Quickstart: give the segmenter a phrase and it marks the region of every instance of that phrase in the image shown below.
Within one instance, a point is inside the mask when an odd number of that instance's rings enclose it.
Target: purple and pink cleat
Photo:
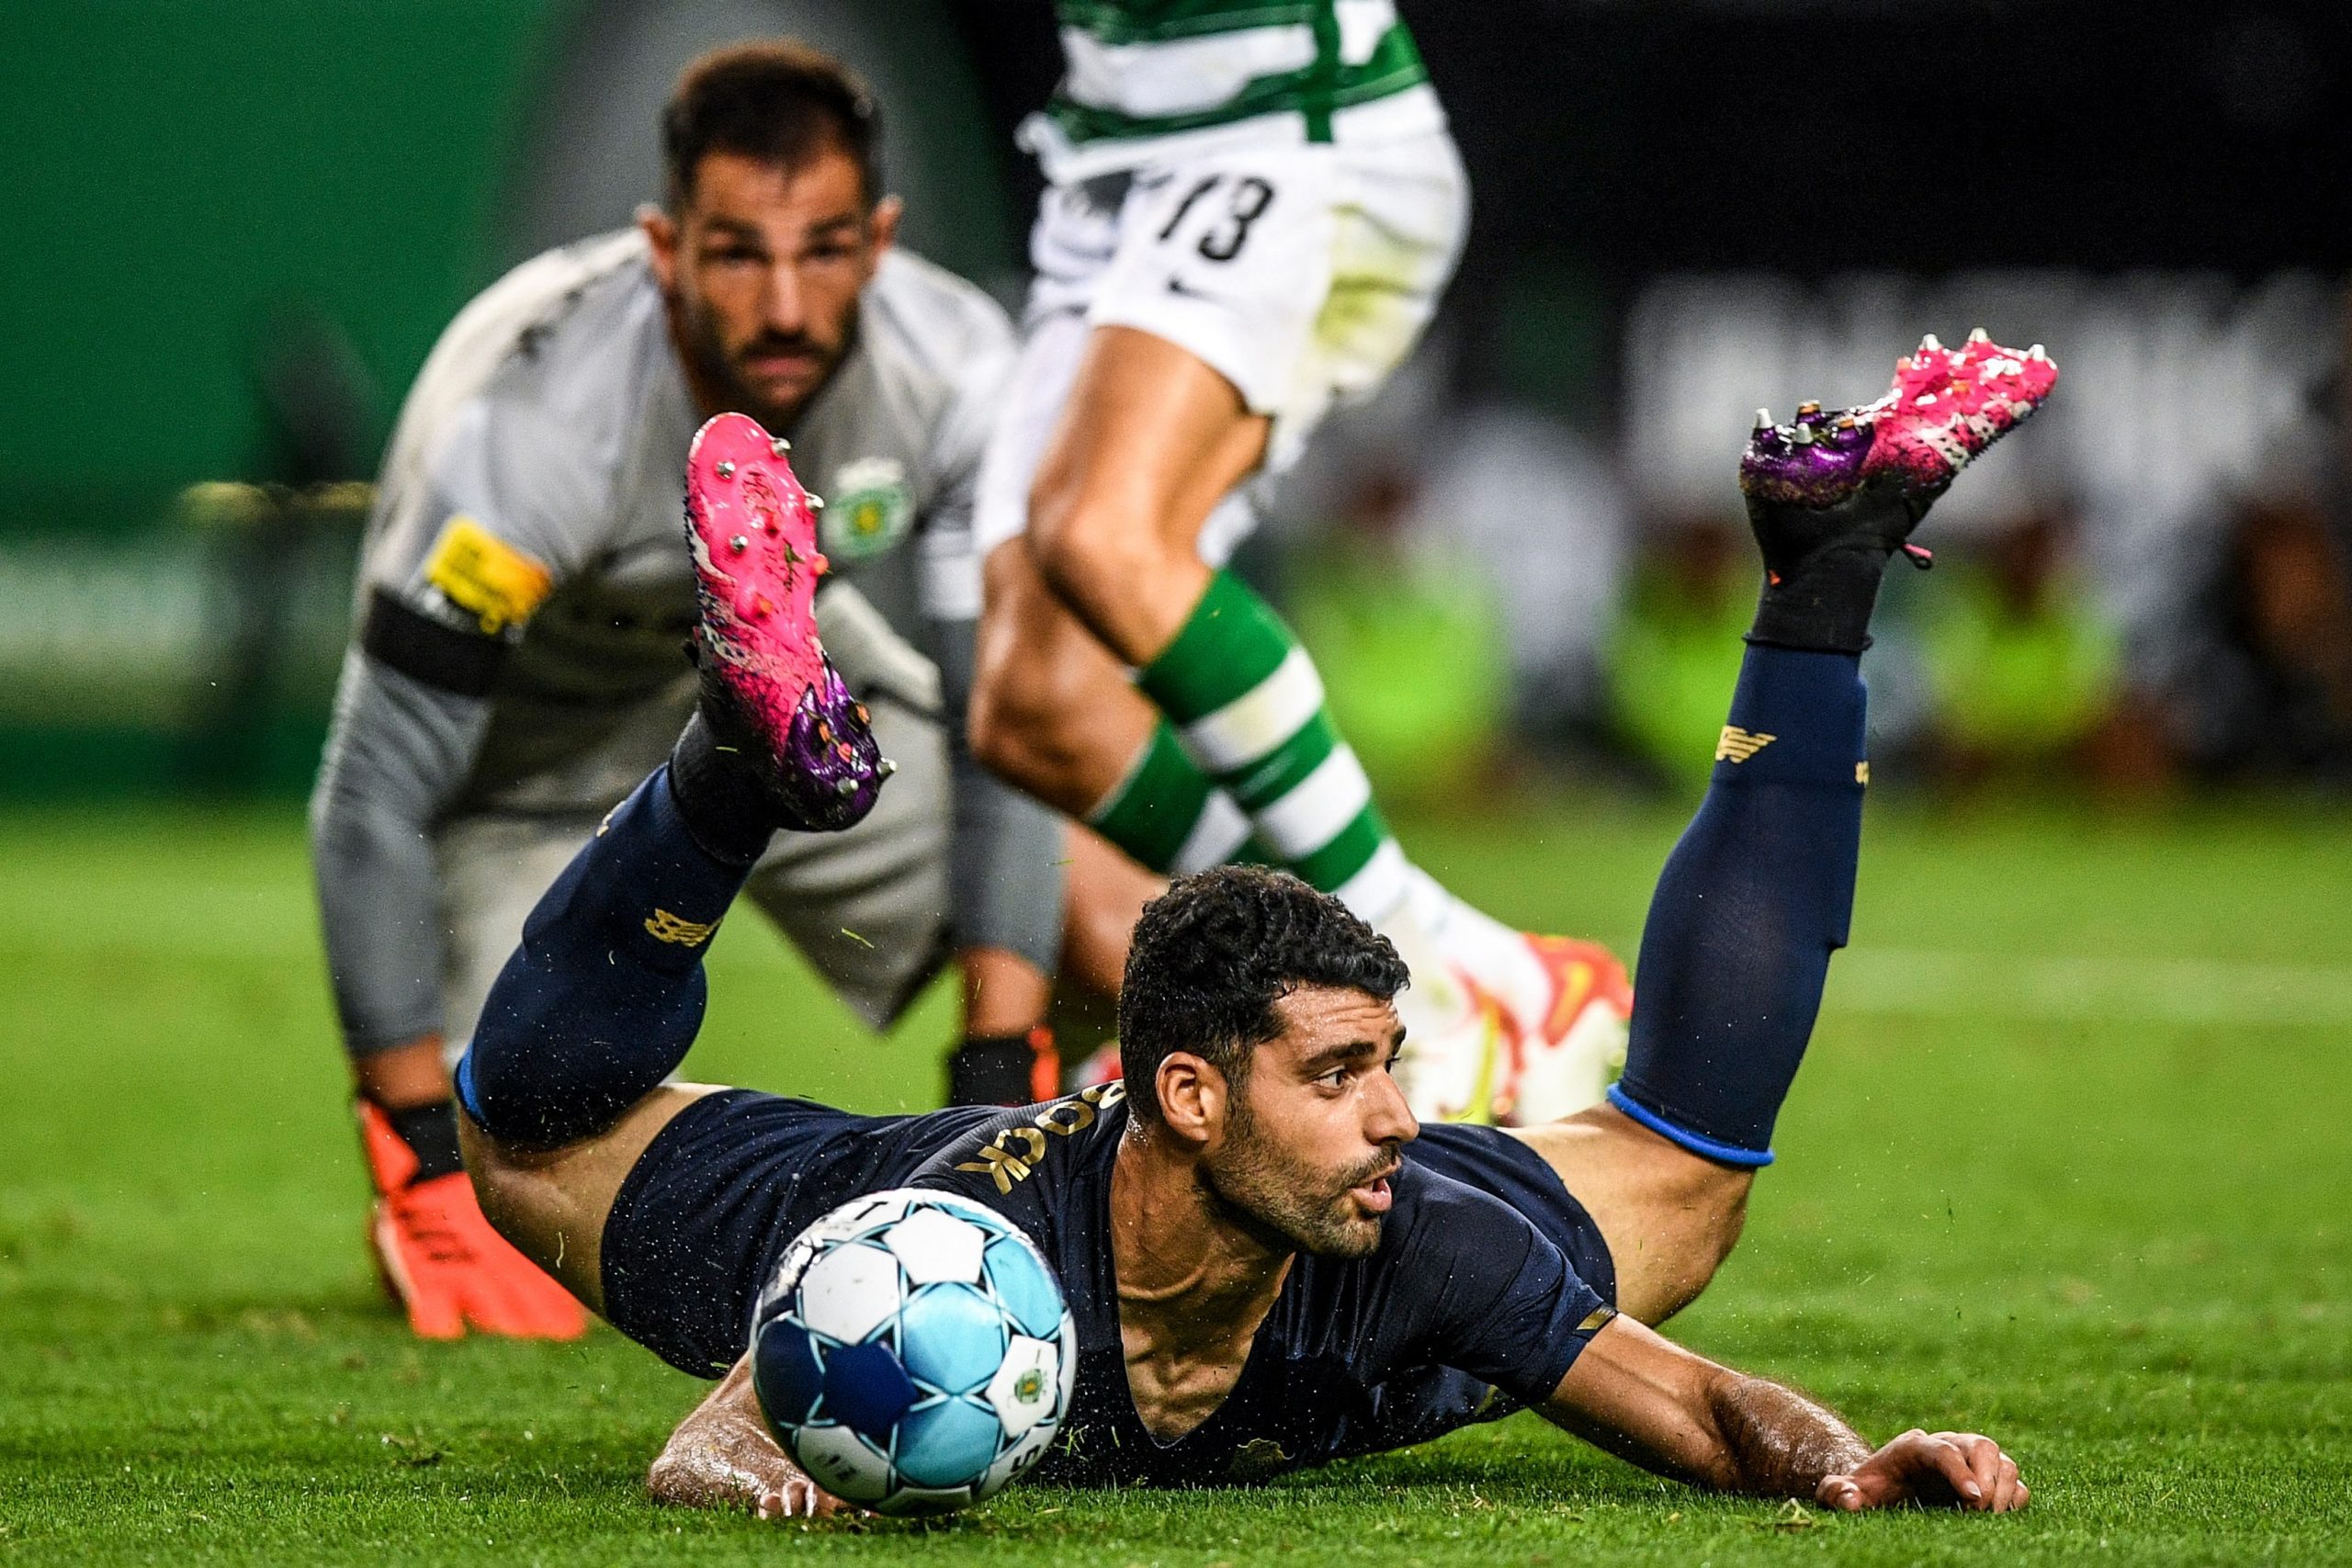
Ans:
[[[1838,506],[1866,486],[1898,488],[1914,523],[1966,464],[2031,414],[2049,395],[2057,379],[2058,368],[2038,344],[2022,353],[1995,344],[1980,328],[1957,350],[1947,349],[1930,333],[1913,354],[1897,361],[1893,387],[1880,400],[1850,409],[1826,411],[1817,403],[1802,404],[1791,424],[1776,424],[1763,410],[1740,466],[1740,488],[1753,502],[1815,509]]]
[[[813,594],[828,563],[816,547],[816,501],[801,487],[786,457],[789,446],[746,415],[727,412],[706,423],[691,445],[685,475],[685,526],[695,570],[701,620],[695,640],[705,719],[722,744],[739,748],[797,827],[828,832],[852,827],[870,811],[893,764],[880,755],[865,708],[850,693],[820,644],[813,614]]]

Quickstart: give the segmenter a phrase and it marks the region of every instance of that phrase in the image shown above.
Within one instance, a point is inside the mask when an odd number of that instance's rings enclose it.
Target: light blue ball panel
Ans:
[[[984,1268],[1001,1301],[1025,1334],[1037,1338],[1053,1338],[1059,1326],[1065,1307],[1061,1292],[1048,1272],[1031,1251],[1009,1237],[990,1245],[984,1255]]]
[[[948,1393],[966,1393],[984,1387],[1002,1362],[1008,1341],[1002,1311],[974,1289],[956,1282],[924,1287],[900,1310],[899,1343],[902,1363],[917,1382]]]
[[[995,1460],[1002,1432],[993,1410],[971,1400],[957,1398],[918,1408],[900,1420],[894,1464],[906,1482],[923,1487],[955,1487],[978,1481]]]

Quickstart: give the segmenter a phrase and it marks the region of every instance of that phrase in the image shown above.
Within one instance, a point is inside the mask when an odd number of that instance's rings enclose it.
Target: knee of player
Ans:
[[[1114,490],[1041,479],[1032,497],[1029,541],[1040,575],[1063,601],[1080,605],[1117,601],[1136,583],[1149,581],[1160,556],[1158,521],[1148,511]]]
[[[465,1168],[484,1214],[503,1235],[505,1228],[498,1224],[498,1216],[511,1206],[505,1201],[513,1183],[520,1173],[503,1142],[483,1129],[469,1115],[460,1111],[458,1117],[459,1145]]]

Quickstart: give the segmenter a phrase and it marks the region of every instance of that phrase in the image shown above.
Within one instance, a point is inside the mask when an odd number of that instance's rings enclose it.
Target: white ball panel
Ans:
[[[891,1226],[883,1235],[884,1244],[898,1257],[910,1280],[918,1285],[943,1282],[975,1283],[980,1277],[982,1250],[989,1238],[976,1226],[938,1208],[921,1208]]]
[[[1059,1351],[1055,1345],[1017,1334],[1012,1337],[1003,1359],[984,1393],[1009,1438],[1021,1438],[1041,1420],[1052,1416],[1059,1406]]]
[[[982,1499],[992,1496],[1034,1465],[1051,1445],[1058,1431],[1058,1423],[1043,1422],[1035,1426],[995,1461],[974,1488],[976,1498]]]
[[[845,1500],[859,1503],[879,1503],[890,1491],[894,1478],[888,1459],[851,1428],[842,1426],[805,1426],[793,1435],[792,1449],[800,1464],[823,1489]]]
[[[808,1327],[837,1341],[852,1343],[863,1340],[898,1312],[902,1298],[898,1262],[890,1251],[861,1242],[836,1245],[808,1267],[798,1290],[799,1317]]]

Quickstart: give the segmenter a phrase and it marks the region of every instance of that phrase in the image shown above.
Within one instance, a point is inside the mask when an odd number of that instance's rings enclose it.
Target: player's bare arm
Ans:
[[[2023,1506],[2030,1496],[2015,1462],[1992,1439],[1972,1433],[1908,1431],[1875,1450],[1835,1413],[1780,1383],[1724,1368],[1668,1341],[1622,1315],[1597,1333],[1543,1410],[1548,1419],[1634,1463],[1710,1489],[1755,1495],[1794,1498],[1849,1512],[1910,1504],[2004,1513]]]

